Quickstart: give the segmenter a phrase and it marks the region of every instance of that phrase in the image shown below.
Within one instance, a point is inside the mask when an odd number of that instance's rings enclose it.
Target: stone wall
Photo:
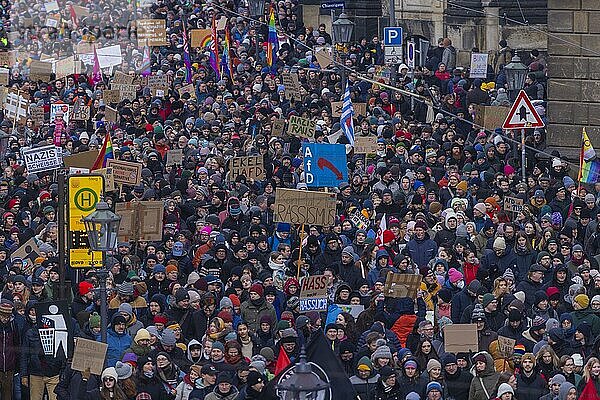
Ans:
[[[549,68],[548,109],[549,122],[548,131],[548,142],[552,147],[577,148],[581,146],[581,130],[585,126],[595,147],[600,149],[600,0],[548,0],[548,31],[553,36],[548,37]],[[578,46],[586,47],[587,51]]]

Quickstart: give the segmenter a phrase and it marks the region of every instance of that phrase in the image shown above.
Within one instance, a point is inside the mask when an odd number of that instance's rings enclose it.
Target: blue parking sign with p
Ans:
[[[385,27],[384,30],[383,41],[385,46],[402,46],[402,41],[403,31],[402,27]]]

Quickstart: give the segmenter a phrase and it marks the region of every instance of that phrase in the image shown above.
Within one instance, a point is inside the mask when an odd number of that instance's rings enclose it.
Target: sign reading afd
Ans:
[[[329,144],[303,143],[302,148],[304,164],[305,177],[305,181],[308,187],[336,187],[341,183],[348,180],[346,150],[345,145],[339,144]]]

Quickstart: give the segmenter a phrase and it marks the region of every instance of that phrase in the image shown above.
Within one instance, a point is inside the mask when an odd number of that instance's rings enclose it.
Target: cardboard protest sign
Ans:
[[[233,182],[237,176],[242,175],[249,179],[260,180],[265,179],[266,174],[263,162],[263,156],[246,156],[244,157],[235,157],[229,160],[229,180]]]
[[[353,108],[355,117],[356,116],[366,116],[366,103],[353,103]]]
[[[289,120],[288,127],[288,134],[304,138],[314,138],[316,125],[316,122],[310,119],[304,118],[298,116],[292,115]]]
[[[45,116],[43,107],[35,106],[30,104],[29,109],[29,118],[31,118],[36,126],[40,126],[44,121]]]
[[[56,79],[61,79],[75,73],[75,63],[74,56],[71,56],[64,59],[56,61],[54,67]],[[79,61],[76,62],[79,63]]]
[[[225,29],[227,22],[227,18],[226,16],[222,16],[217,22],[217,27],[216,25],[217,31],[222,31]]]
[[[487,78],[488,58],[489,57],[488,53],[472,53],[471,56],[470,68],[469,77],[472,78]]]
[[[134,77],[128,74],[123,73],[119,71],[115,71],[113,78],[111,79],[111,83],[118,84],[125,84],[129,85],[133,84],[134,78]]]
[[[109,106],[105,106],[105,117],[106,121],[111,122],[117,122],[118,117],[118,113],[117,110]]]
[[[138,45],[139,47],[148,46],[164,46],[168,45],[166,34],[166,19],[142,19],[137,21],[137,31]]]
[[[22,150],[22,155],[25,161],[28,173],[37,173],[57,169],[62,166],[62,154],[56,146],[54,144],[50,145]]]
[[[486,129],[493,130],[502,126],[510,110],[510,107],[496,106],[487,106],[475,105],[476,111],[474,119],[474,124],[478,126],[485,127]]]
[[[331,144],[311,143],[303,142],[302,149],[306,185],[310,187],[336,187],[341,183],[348,180],[348,171],[345,145],[339,144]]]
[[[507,211],[514,212],[516,213],[522,211],[524,203],[524,200],[520,198],[514,197],[508,197],[508,196],[504,198],[504,210]]]
[[[324,275],[314,275],[302,278],[300,285],[300,312],[317,311],[327,311],[327,290],[328,278]]]
[[[377,136],[359,136],[355,138],[354,151],[355,154],[373,154],[377,152]]]
[[[119,103],[120,101],[120,90],[106,89],[102,91],[102,97],[105,102],[106,103],[110,104]]]
[[[336,196],[332,193],[314,192],[301,190],[277,188],[276,192],[274,217],[276,222],[286,222],[294,224],[304,224],[324,226],[331,226],[335,223],[336,209]]]
[[[387,275],[383,293],[387,297],[399,298],[404,297],[409,297],[416,300],[418,290],[421,283],[421,275],[400,273],[394,273],[390,271]]]
[[[332,117],[334,118],[338,118],[341,117],[342,110],[343,106],[343,102],[342,101],[338,101],[336,102],[331,102],[332,113]]]
[[[111,83],[111,89],[119,91],[119,102],[125,100],[125,99],[130,100],[134,100],[137,95],[137,86],[133,84],[125,84]]]
[[[169,150],[167,153],[166,160],[166,164],[167,166],[174,165],[182,165],[183,159],[183,150],[181,149],[172,149],[174,150]]]
[[[143,167],[141,163],[118,160],[112,159],[108,159],[105,167],[113,167],[113,174],[115,183],[123,184],[128,185],[137,185],[141,180],[141,171]]]
[[[90,106],[83,105],[82,107],[81,104],[78,108],[73,107],[70,111],[70,119],[75,120],[86,121],[90,119]]]
[[[514,339],[502,336],[498,336],[498,350],[502,358],[511,358],[513,355],[514,351],[514,347],[516,343],[516,340]]]
[[[288,97],[292,99],[301,100],[302,96],[300,92],[300,87],[301,87],[297,73],[285,72],[282,75],[282,82],[285,88],[285,92]]]
[[[114,181],[113,167],[108,167],[106,168],[98,169],[93,172],[101,174],[104,178],[104,188],[105,192],[113,191],[117,189],[117,188]]]
[[[277,119],[272,122],[272,124],[271,135],[277,137],[283,135],[285,128],[285,120],[283,119]]]
[[[203,48],[206,47],[211,39],[212,32],[211,29],[192,29],[191,32],[190,45],[193,47],[199,47]]]
[[[10,77],[10,70],[6,68],[0,68],[0,85],[8,86]]]
[[[71,368],[76,371],[86,371],[88,368],[92,374],[98,375],[102,375],[103,368],[108,346],[106,343],[82,338],[76,338],[75,346]]]
[[[445,351],[451,353],[468,352],[478,352],[478,343],[477,324],[452,324],[444,326],[444,333]]]
[[[33,267],[35,259],[39,257],[41,253],[37,244],[35,238],[31,238],[22,245],[16,250],[15,250],[11,256],[11,260],[14,260],[18,258],[22,259],[24,266]]]
[[[16,56],[15,51],[0,51],[0,66],[9,66],[9,67],[14,65],[16,61]]]
[[[73,167],[77,167],[91,169],[98,155],[99,151],[97,149],[78,153],[63,158],[64,165],[68,168]]]
[[[191,99],[195,99],[196,98],[196,94],[194,85],[191,83],[189,84],[184,86],[180,88],[179,89],[178,91],[181,97],[185,99],[184,94],[189,94],[189,95]]]
[[[324,47],[316,48],[315,51],[315,56],[320,67],[322,68],[326,68],[333,63],[332,49],[331,46],[322,46]]]
[[[164,206],[162,201],[143,201],[139,202],[117,203],[115,213],[122,217],[118,235],[120,241],[125,241],[140,240],[151,241],[162,240]]]
[[[37,60],[32,60],[30,64],[30,69],[29,78],[34,81],[39,81],[37,80],[46,81],[50,81],[51,77],[53,71],[51,63]]]

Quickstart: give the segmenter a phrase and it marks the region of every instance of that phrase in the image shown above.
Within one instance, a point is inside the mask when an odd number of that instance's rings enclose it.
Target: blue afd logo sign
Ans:
[[[385,46],[402,46],[402,41],[403,31],[402,27],[386,27],[384,29],[383,42]]]
[[[307,186],[312,187],[337,187],[340,183],[348,180],[346,149],[345,145],[341,144],[327,144],[303,143],[302,147],[304,163],[305,179]]]

